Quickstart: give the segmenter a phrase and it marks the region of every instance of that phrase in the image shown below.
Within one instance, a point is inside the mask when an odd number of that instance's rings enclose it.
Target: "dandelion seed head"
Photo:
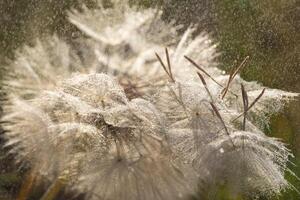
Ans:
[[[194,27],[188,28],[180,38],[177,33],[178,27],[160,20],[161,12],[153,9],[141,10],[129,7],[125,2],[114,1],[111,8],[101,8],[90,10],[84,7],[81,12],[73,10],[69,14],[69,20],[86,36],[77,40],[75,45],[71,46],[56,36],[37,41],[34,47],[25,47],[19,50],[15,60],[10,63],[10,78],[4,81],[9,100],[4,107],[5,135],[7,141],[6,145],[19,163],[28,163],[37,174],[51,182],[61,177],[67,182],[67,188],[86,194],[87,199],[149,199],[185,199],[196,193],[197,188],[217,188],[217,183],[226,183],[231,191],[252,196],[279,194],[282,190],[292,187],[283,176],[288,171],[287,164],[292,155],[282,142],[263,134],[261,122],[268,123],[267,113],[277,113],[285,103],[297,95],[279,90],[266,89],[256,82],[247,82],[240,77],[237,70],[235,74],[227,75],[217,68],[217,46],[205,32],[193,38]]]

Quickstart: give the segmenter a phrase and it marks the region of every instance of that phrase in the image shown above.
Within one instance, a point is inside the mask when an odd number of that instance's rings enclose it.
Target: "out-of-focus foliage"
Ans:
[[[170,21],[175,20],[177,24],[179,24],[183,25],[183,30],[187,28],[188,26],[192,25],[196,25],[198,30],[198,32],[205,31],[203,30],[210,32],[213,30],[214,26],[214,18],[215,13],[213,12],[214,6],[214,0],[187,0],[183,1],[179,0],[171,0],[169,1],[165,1],[164,6],[164,14],[163,18],[168,21]]]
[[[155,0],[157,1],[151,0],[129,0],[129,2],[131,5],[140,6],[138,7],[148,8],[150,7],[161,6],[159,7],[163,6],[164,2],[164,0]]]
[[[264,1],[256,0],[245,0],[241,1],[233,0],[225,0],[223,1],[215,1],[216,25],[217,40],[220,42],[220,48],[223,54],[221,61],[224,68],[228,69],[235,59],[239,60],[249,55],[251,59],[251,63],[245,71],[243,75],[248,79],[261,81],[265,84],[270,85],[274,87],[300,91],[300,84],[295,84],[300,82],[300,70],[299,66],[300,60],[300,47],[299,42],[300,38],[299,29],[299,8],[295,0],[268,0]]]
[[[55,32],[61,36],[70,36],[75,29],[71,24],[67,22],[66,15],[67,9],[79,7],[84,3],[88,7],[95,5],[95,0],[46,0],[42,1],[38,0],[0,0],[0,11],[1,15],[0,20],[1,27],[0,36],[0,47],[1,51],[0,55],[11,55],[12,51],[21,45],[25,42],[29,42],[38,37],[46,34]]]

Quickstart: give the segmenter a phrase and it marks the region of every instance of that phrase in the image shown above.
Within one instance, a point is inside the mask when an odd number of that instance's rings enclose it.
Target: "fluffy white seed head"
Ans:
[[[70,21],[78,27],[87,37],[78,40],[76,48],[59,39],[55,36],[42,41],[38,41],[34,47],[25,47],[17,53],[16,60],[11,63],[9,78],[5,82],[5,87],[9,100],[4,107],[4,115],[2,119],[6,133],[7,145],[20,163],[29,163],[38,174],[52,181],[58,178],[64,178],[69,183],[69,187],[86,193],[88,199],[186,199],[195,192],[197,187],[217,187],[216,183],[226,183],[232,191],[251,196],[259,194],[274,195],[291,186],[284,178],[290,153],[282,143],[275,139],[265,136],[262,130],[260,121],[266,122],[265,114],[277,112],[282,107],[283,103],[297,94],[268,89],[261,93],[263,86],[254,82],[246,82],[237,75],[232,79],[216,67],[216,46],[205,33],[192,38],[193,28],[188,28],[181,38],[176,35],[177,28],[160,20],[161,13],[151,9],[141,11],[124,4],[105,9],[88,10],[84,8],[82,12],[74,11],[70,12]]]

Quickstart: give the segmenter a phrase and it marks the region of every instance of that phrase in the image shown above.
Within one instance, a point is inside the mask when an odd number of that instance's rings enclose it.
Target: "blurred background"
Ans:
[[[219,58],[219,67],[228,71],[235,62],[241,62],[246,56],[250,56],[250,60],[241,75],[244,79],[256,81],[266,86],[300,93],[300,1],[293,0],[164,0],[130,0],[130,3],[140,7],[160,7],[163,11],[163,20],[172,21],[183,26],[182,30],[192,24],[197,25],[198,33],[205,31],[209,32],[212,36],[222,54]],[[88,7],[94,7],[98,4],[94,0],[0,0],[0,7],[0,80],[5,76],[5,71],[2,66],[10,59],[14,59],[14,51],[25,44],[32,45],[37,37],[41,38],[49,34],[56,34],[70,42],[79,34],[78,30],[68,22],[66,15],[68,10],[74,8],[80,9],[83,3]],[[271,125],[265,128],[265,132],[270,136],[282,138],[295,155],[293,162],[298,166],[290,166],[295,173],[300,177],[300,98],[285,107],[283,112],[271,117]],[[16,169],[12,158],[5,154],[5,150],[1,148],[0,153],[0,200],[13,199],[18,191],[25,173]],[[217,194],[216,200],[239,200],[243,197],[232,197],[224,188],[220,188],[219,194]],[[273,199],[292,200],[300,199],[300,195],[293,191],[286,191],[278,198]],[[287,177],[299,191],[300,189],[300,181],[292,177]],[[31,199],[37,199],[41,191],[36,190]],[[103,0],[104,6],[110,6],[109,0]],[[65,193],[61,199],[66,199]],[[1,145],[4,142],[0,140]]]

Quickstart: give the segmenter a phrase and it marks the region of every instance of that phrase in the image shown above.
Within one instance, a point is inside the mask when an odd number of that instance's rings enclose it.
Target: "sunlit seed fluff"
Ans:
[[[236,131],[232,133],[230,138],[225,136],[221,137],[214,141],[208,144],[202,155],[198,155],[195,165],[205,172],[201,178],[205,183],[212,184],[216,186],[219,184],[215,180],[225,180],[232,192],[237,192],[241,191],[251,196],[258,191],[266,195],[272,195],[278,193],[288,185],[283,173],[287,166],[286,165],[291,154],[281,142],[273,138],[267,138],[266,136],[249,132]],[[234,143],[234,147],[232,146],[231,139]],[[243,175],[243,179],[239,177]]]
[[[190,182],[186,178],[179,165],[171,160],[171,153],[165,141],[164,118],[149,101],[141,99],[134,99],[129,101],[126,97],[124,92],[112,77],[102,74],[89,74],[85,75],[75,75],[70,79],[63,82],[62,86],[53,91],[43,91],[36,97],[28,102],[24,100],[17,100],[13,101],[11,113],[5,116],[2,120],[11,121],[13,125],[6,125],[8,141],[7,145],[13,146],[12,151],[18,154],[20,159],[30,160],[34,170],[49,179],[64,178],[71,181],[79,179],[81,184],[74,188],[100,195],[105,199],[128,197],[128,199],[178,199],[192,192],[188,186]],[[115,184],[119,184],[123,181],[129,187],[119,186],[115,192]],[[94,184],[100,183],[110,187],[95,188]],[[78,164],[73,166],[74,160]],[[73,170],[73,175],[68,173]],[[91,195],[92,199],[97,197]],[[139,186],[140,182],[144,186]]]
[[[189,28],[180,38],[176,32],[177,28],[160,20],[161,11],[151,10],[138,10],[122,3],[107,9],[100,8],[94,10],[72,11],[69,15],[70,21],[80,29],[87,37],[76,40],[76,45],[71,46],[54,36],[37,42],[34,47],[25,47],[18,51],[16,58],[11,64],[8,78],[4,81],[9,100],[5,105],[3,120],[7,145],[20,163],[30,163],[32,170],[44,178],[54,182],[58,178],[62,178],[68,183],[68,187],[86,194],[87,199],[121,200],[158,199],[164,200],[185,199],[197,194],[196,188],[200,187],[202,192],[211,187],[217,190],[218,184],[226,183],[232,192],[250,196],[279,194],[282,190],[292,187],[284,177],[284,173],[289,171],[287,163],[291,154],[280,141],[263,135],[261,122],[267,123],[266,113],[275,113],[282,107],[283,103],[297,95],[292,93],[269,89],[264,90],[260,84],[245,81],[236,74],[226,75],[216,67],[216,47],[205,32],[193,38],[193,28]]]

